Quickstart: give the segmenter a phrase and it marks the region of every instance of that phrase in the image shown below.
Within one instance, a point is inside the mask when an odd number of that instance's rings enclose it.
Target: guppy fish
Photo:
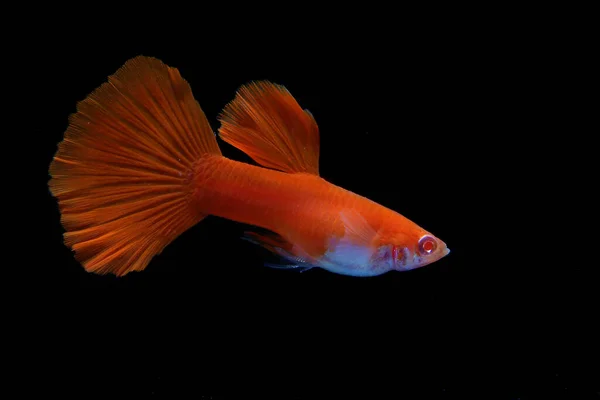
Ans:
[[[247,239],[264,247],[282,258],[281,267],[305,269],[317,267],[336,273],[354,276],[376,276],[392,270],[403,271],[427,265],[447,255],[449,250],[444,242],[400,214],[361,196],[330,183],[319,176],[319,129],[311,113],[302,109],[285,87],[265,81],[252,82],[241,87],[220,115],[219,137],[247,154],[261,166],[250,165],[223,157],[206,117],[179,71],[154,58],[139,56],[128,61],[78,105],[50,166],[49,189],[58,201],[66,244],[88,272],[121,276],[142,269],[174,239],[207,216],[212,215],[263,228],[269,233],[249,233]]]

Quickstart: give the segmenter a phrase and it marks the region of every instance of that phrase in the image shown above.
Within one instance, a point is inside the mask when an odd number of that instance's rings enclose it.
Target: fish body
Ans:
[[[402,262],[394,263],[390,251],[389,258],[385,257],[386,239],[395,234],[399,246],[412,240],[416,243],[426,232],[401,215],[366,198],[335,185],[318,176],[304,173],[290,174],[245,164],[222,157],[205,158],[196,171],[197,187],[206,188],[196,194],[199,209],[209,210],[210,214],[263,228],[277,233],[284,242],[277,253],[299,265],[318,266],[333,272],[359,276],[377,275],[393,269],[404,270],[416,267],[414,262],[409,263],[408,257]],[[374,257],[378,251],[383,252],[379,262],[375,262]],[[417,249],[412,248],[409,254],[414,255]]]
[[[335,273],[356,276],[374,276],[393,270],[410,270],[433,262],[450,253],[444,242],[397,212],[327,181],[318,175],[319,131],[313,116],[301,107],[284,87],[267,82],[256,82],[243,86],[221,114],[220,138],[251,156],[260,166],[239,162],[222,156],[214,135],[200,107],[195,101],[189,87],[176,70],[153,58],[137,57],[129,61],[104,84],[79,105],[50,168],[50,189],[59,201],[65,233],[65,239],[87,271],[120,275],[145,268],[153,256],[184,231],[210,214],[262,228],[270,233],[248,232],[245,239],[263,246],[283,258],[280,267],[305,269],[319,267]]]

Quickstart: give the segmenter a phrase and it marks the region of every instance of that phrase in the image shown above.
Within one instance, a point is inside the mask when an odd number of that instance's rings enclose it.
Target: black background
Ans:
[[[28,209],[32,224],[20,268],[26,275],[12,300],[20,320],[17,345],[7,344],[20,356],[11,369],[24,379],[20,390],[33,393],[177,395],[200,398],[267,398],[292,399],[333,398],[431,398],[580,399],[599,398],[594,363],[598,296],[595,283],[584,268],[555,260],[553,253],[565,250],[547,243],[547,218],[537,216],[536,178],[545,167],[526,149],[540,137],[533,124],[544,93],[544,72],[537,59],[541,44],[536,35],[514,40],[510,23],[486,29],[489,20],[438,23],[424,18],[414,27],[379,26],[377,30],[351,23],[353,31],[333,29],[327,35],[304,33],[292,36],[282,21],[275,29],[241,31],[233,41],[226,38],[226,27],[163,35],[151,24],[126,40],[118,35],[75,43],[87,28],[84,22],[65,35],[40,35],[31,51],[41,56],[26,69],[36,112],[27,121],[33,148],[29,159],[34,205]],[[329,181],[363,195],[405,215],[444,240],[452,251],[448,257],[422,269],[372,278],[352,278],[317,270],[301,273],[264,268],[265,253],[238,238],[247,227],[211,216],[179,237],[142,272],[119,278],[86,274],[63,243],[58,208],[47,187],[47,169],[76,104],[130,58],[139,54],[154,56],[181,71],[216,132],[218,114],[239,86],[251,80],[267,79],[286,86],[302,106],[313,112],[321,131],[321,175]],[[220,141],[225,156],[250,162],[244,154]]]

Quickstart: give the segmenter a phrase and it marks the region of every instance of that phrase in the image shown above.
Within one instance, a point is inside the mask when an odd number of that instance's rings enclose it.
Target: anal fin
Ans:
[[[283,264],[265,263],[264,265],[267,267],[276,269],[295,270],[301,273],[309,270],[313,268],[314,266],[307,264],[308,265],[298,264]]]
[[[287,241],[279,235],[271,232],[262,234],[254,232],[246,232],[242,238],[252,243],[259,245],[276,255],[282,258],[287,263],[265,263],[264,265],[271,268],[282,269],[296,269],[301,272],[303,272],[314,267],[314,260],[305,252],[300,248]]]

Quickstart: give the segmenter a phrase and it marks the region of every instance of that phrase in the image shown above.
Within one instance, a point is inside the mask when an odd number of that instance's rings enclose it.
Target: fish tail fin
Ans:
[[[88,272],[121,276],[133,271],[143,270],[155,255],[182,233],[207,216],[194,205],[192,194],[194,190],[193,166],[202,157],[221,154],[216,139],[204,114],[194,97],[190,88],[177,69],[169,67],[157,59],[140,56],[128,61],[103,84],[77,105],[77,112],[70,116],[69,124],[49,169],[49,189],[58,201],[64,233],[65,244],[73,250],[76,258]]]

